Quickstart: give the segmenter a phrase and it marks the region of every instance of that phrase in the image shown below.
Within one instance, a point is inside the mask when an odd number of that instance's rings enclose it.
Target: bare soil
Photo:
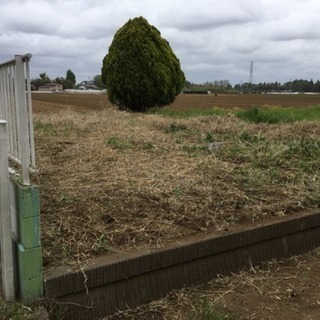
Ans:
[[[240,94],[226,95],[222,94],[214,95],[194,95],[182,94],[178,96],[173,104],[168,107],[171,109],[178,110],[201,109],[211,109],[216,107],[232,109],[241,108],[248,108],[256,106],[264,107],[265,106],[290,107],[304,107],[320,105],[320,95],[297,94],[289,95],[267,94]],[[53,94],[39,93],[33,93],[33,104],[35,112],[56,112],[59,110],[72,110],[80,112],[93,111],[97,111],[106,108],[111,105],[106,94],[73,94],[57,93]]]
[[[89,263],[97,255],[117,252],[144,245],[162,247],[169,241],[192,234],[217,230],[228,230],[229,224],[248,223],[277,217],[303,210],[319,210],[319,179],[317,167],[319,163],[308,162],[308,168],[304,168],[295,157],[279,158],[291,146],[295,146],[303,134],[314,141],[320,138],[320,123],[311,122],[282,125],[247,124],[231,115],[220,118],[212,117],[174,121],[155,115],[134,115],[117,111],[104,95],[33,94],[35,120],[36,150],[39,175],[33,178],[40,184],[45,269],[61,264],[79,267]],[[215,280],[207,285],[171,293],[164,299],[133,310],[120,313],[107,319],[200,319],[202,300],[206,301],[215,308],[237,319],[320,319],[320,257],[319,250],[309,254],[245,271],[233,276]],[[320,95],[226,95],[180,95],[170,108],[185,109],[224,107],[233,109],[260,106],[304,107],[320,105]],[[209,135],[226,147],[217,153],[208,152],[205,147]]]
[[[216,95],[193,95],[183,94],[178,96],[175,102],[169,107],[177,110],[200,109],[208,109],[218,107],[218,108],[237,109],[245,109],[253,107],[305,107],[319,105],[320,103],[320,95],[316,94],[316,95],[297,94],[289,95],[267,94],[230,94],[226,95],[220,94]]]

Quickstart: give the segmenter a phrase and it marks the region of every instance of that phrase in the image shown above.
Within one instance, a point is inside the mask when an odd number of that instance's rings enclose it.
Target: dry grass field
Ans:
[[[41,197],[42,236],[45,269],[64,264],[75,268],[86,267],[97,255],[120,253],[145,247],[164,247],[167,243],[192,234],[225,231],[233,224],[256,224],[285,215],[293,215],[299,211],[318,211],[320,203],[319,157],[320,153],[320,123],[316,121],[306,121],[287,124],[253,124],[240,119],[231,112],[222,116],[205,116],[175,119],[153,114],[133,114],[119,111],[110,104],[105,95],[45,94],[33,94],[36,155],[39,174],[32,178],[40,185]],[[253,106],[288,106],[303,107],[320,105],[320,96],[303,95],[291,96],[264,95],[204,96],[180,95],[170,108],[179,110],[191,108],[247,108]],[[195,299],[211,295],[202,287],[196,297],[187,296],[186,290],[161,302],[170,311],[177,310],[177,305],[186,305],[186,310],[191,310]],[[164,310],[149,304],[144,310],[157,309],[155,313],[137,316],[141,310],[136,310],[132,313],[115,315],[113,319],[187,319],[184,314],[160,313]],[[216,295],[209,301],[224,302],[219,307],[228,306],[234,302],[233,308],[249,308],[251,301],[239,296],[226,302],[229,293],[235,292],[236,279],[220,280],[228,288],[221,299]],[[242,292],[259,296],[277,289],[272,287],[265,290],[256,281],[250,282],[251,277],[268,278],[266,272],[249,274],[246,280],[250,283],[236,286]],[[246,318],[244,309],[240,319],[285,319],[282,317],[259,317],[259,312]],[[271,302],[285,301],[283,296],[274,292]],[[296,274],[290,272],[289,281]],[[299,287],[299,298],[304,289]],[[281,302],[276,307],[287,306]]]
[[[55,265],[65,263],[76,265],[80,262],[107,252],[121,252],[140,246],[163,246],[169,241],[195,233],[227,229],[230,224],[255,222],[304,210],[316,210],[319,205],[318,158],[313,154],[320,137],[320,124],[316,122],[298,122],[291,124],[252,124],[239,119],[232,113],[222,116],[206,116],[183,119],[174,119],[151,114],[133,114],[119,111],[110,104],[105,95],[69,94],[34,94],[36,152],[39,175],[35,177],[41,189],[44,256],[45,265]],[[235,107],[235,96],[189,95],[180,95],[172,108],[189,108],[192,104],[202,109],[218,98]],[[300,100],[299,105],[313,103],[316,96],[295,96]],[[249,105],[250,95],[239,95],[239,103]],[[253,105],[258,104],[257,98],[269,99],[268,95],[252,95]],[[284,104],[288,96],[279,96],[279,101]],[[217,147],[213,151],[208,148],[209,144]],[[268,100],[260,100],[261,104],[266,105]]]

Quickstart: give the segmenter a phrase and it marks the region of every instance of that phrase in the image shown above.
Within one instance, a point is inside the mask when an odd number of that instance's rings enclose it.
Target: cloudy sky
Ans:
[[[248,82],[250,73],[250,62],[253,61],[253,79],[254,83],[276,81],[285,82],[295,79],[320,80],[320,0],[199,0],[195,1],[169,0],[156,1],[146,0],[0,0],[0,63],[12,59],[15,54],[32,53],[31,67],[32,79],[45,71],[50,78],[65,76],[68,69],[73,71],[78,82],[91,79],[100,72],[103,58],[107,53],[115,32],[131,18],[143,16],[160,31],[163,37],[168,40],[179,60],[188,81],[199,83],[217,80],[228,79],[232,84]]]

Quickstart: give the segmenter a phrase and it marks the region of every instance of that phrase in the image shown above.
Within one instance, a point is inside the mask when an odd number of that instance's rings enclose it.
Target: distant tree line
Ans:
[[[186,80],[184,90],[182,91],[191,93],[194,92],[205,92],[209,91],[212,93],[226,93],[232,91],[232,86],[229,81],[230,80],[216,80],[212,82],[208,81],[202,84],[198,84],[190,82],[191,81]]]
[[[250,83],[236,84],[233,88],[245,93],[246,92],[262,93],[265,92],[320,92],[320,82],[318,79],[315,83],[311,78],[311,80],[295,79],[295,80],[283,83],[282,85],[279,81],[273,82],[267,82],[255,84],[256,83]]]
[[[253,83],[245,82],[247,83],[235,84],[233,87],[228,80],[222,80],[210,82],[206,82],[202,84],[197,84],[187,81],[186,80],[185,87],[185,91],[209,91],[212,93],[254,93],[277,92],[320,92],[320,80],[315,81],[311,80],[295,79],[295,80],[283,83],[277,82],[279,81],[273,82]]]
[[[96,75],[95,77],[94,75],[93,81],[94,85],[99,89],[106,89],[106,85],[104,84],[102,80],[102,76],[100,75]]]
[[[54,79],[50,79],[50,77],[45,73],[41,73],[40,72],[39,77],[31,79],[31,83],[33,90],[38,90],[39,88],[40,87],[52,82],[61,84],[62,85],[64,89],[71,89],[75,88],[76,82],[76,77],[74,73],[69,69],[66,73],[66,77],[65,78],[61,77],[58,77]]]

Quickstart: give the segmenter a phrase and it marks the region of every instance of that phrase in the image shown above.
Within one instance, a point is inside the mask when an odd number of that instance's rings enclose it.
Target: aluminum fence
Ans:
[[[34,138],[32,116],[32,105],[29,64],[31,57],[30,53],[25,55],[16,55],[14,59],[0,64],[0,119],[6,120],[7,124],[8,146],[8,154],[13,169],[21,170],[22,183],[25,185],[30,185],[30,172],[35,166],[35,161]]]
[[[13,243],[13,228],[17,223],[16,215],[12,213],[12,204],[14,201],[14,192],[10,191],[11,181],[8,173],[13,171],[21,176],[20,182],[26,187],[30,185],[30,172],[35,166],[34,136],[33,131],[32,105],[29,63],[31,58],[31,54],[24,55],[16,55],[14,59],[0,64],[0,238],[1,260],[1,267],[3,294],[7,300],[15,300],[15,269]]]

